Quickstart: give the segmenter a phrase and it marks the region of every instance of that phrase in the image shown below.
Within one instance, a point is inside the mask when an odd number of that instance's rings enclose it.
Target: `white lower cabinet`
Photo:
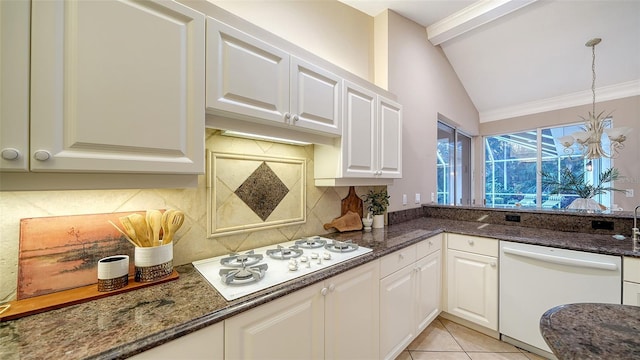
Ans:
[[[446,312],[492,330],[498,330],[498,256],[499,246],[498,240],[453,234],[448,234],[447,265],[447,305]]]
[[[235,316],[225,321],[225,359],[353,359],[358,358],[369,359],[378,358],[377,349],[372,344],[378,343],[378,262],[374,261],[327,280],[323,283],[315,284],[291,294]]]
[[[152,360],[167,359],[189,359],[193,360],[200,359],[224,359],[224,328],[223,321],[215,324],[199,330],[174,340],[131,357],[131,359],[138,360],[144,360],[148,359]]]
[[[441,236],[439,235],[417,244],[398,251],[381,259],[380,302],[380,358],[395,359],[440,312],[441,266]]]
[[[626,305],[631,305],[640,306],[640,258],[623,257],[623,297],[622,302]]]

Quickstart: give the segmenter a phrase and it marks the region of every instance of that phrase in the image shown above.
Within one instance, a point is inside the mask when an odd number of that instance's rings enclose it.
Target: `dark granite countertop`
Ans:
[[[553,352],[560,360],[578,359],[640,359],[640,307],[627,305],[583,303],[581,304],[568,304],[552,308],[543,314],[540,323],[540,329],[543,337]]]
[[[355,259],[230,302],[226,301],[190,264],[176,267],[181,277],[177,280],[57,310],[0,323],[0,359],[74,359],[97,358],[101,359],[124,358],[223,320],[234,315],[338,274],[445,231],[541,245],[615,255],[640,256],[632,251],[631,240],[617,241],[610,236],[558,231],[434,218],[420,218],[368,232],[355,232],[331,234],[326,236],[343,240],[350,239],[362,246],[371,247],[373,251]]]

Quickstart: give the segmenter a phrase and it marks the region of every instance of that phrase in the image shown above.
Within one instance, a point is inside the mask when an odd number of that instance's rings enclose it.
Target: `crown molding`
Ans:
[[[592,94],[591,89],[552,98],[529,102],[517,105],[480,112],[479,117],[481,123],[494,121],[549,111],[584,105],[592,103]],[[596,89],[597,98],[597,102],[613,100],[627,97],[640,95],[640,79],[623,83],[602,87]]]
[[[490,0],[486,1],[479,1],[431,25],[426,28],[428,39],[434,46],[436,46],[454,38],[480,26],[510,13],[530,4],[538,0]]]

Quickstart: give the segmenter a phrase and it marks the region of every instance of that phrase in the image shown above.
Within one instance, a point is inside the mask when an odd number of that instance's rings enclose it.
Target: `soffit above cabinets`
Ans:
[[[424,26],[430,39],[441,47],[480,114],[480,122],[486,122],[591,103],[591,49],[584,44],[589,40],[598,36],[604,40],[596,47],[596,88],[597,102],[640,95],[640,1],[565,1],[497,0],[478,2],[455,2],[459,8],[452,8],[448,1],[364,1],[344,0],[344,2],[373,16],[373,5],[378,14],[385,7]],[[466,14],[470,20],[453,27],[458,31],[453,37],[440,38],[432,32],[453,19],[464,19]],[[488,14],[469,16],[470,8],[485,6]],[[435,19],[432,14],[441,14]]]

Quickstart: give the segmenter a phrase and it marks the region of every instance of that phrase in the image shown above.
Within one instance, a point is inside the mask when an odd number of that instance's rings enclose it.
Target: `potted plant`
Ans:
[[[371,190],[365,195],[363,201],[365,202],[369,215],[373,215],[373,228],[384,228],[384,214],[389,204],[389,196],[386,189],[377,192],[373,190]]]
[[[570,168],[565,168],[560,172],[559,177],[546,172],[541,171],[542,185],[548,189],[550,194],[558,194],[562,193],[569,194],[575,194],[580,197],[574,200],[567,208],[572,209],[595,210],[603,210],[607,208],[600,204],[593,199],[594,196],[611,191],[623,192],[624,190],[618,189],[605,185],[620,178],[619,171],[615,168],[609,168],[599,174],[597,183],[595,186],[585,179],[583,171],[572,172]]]

